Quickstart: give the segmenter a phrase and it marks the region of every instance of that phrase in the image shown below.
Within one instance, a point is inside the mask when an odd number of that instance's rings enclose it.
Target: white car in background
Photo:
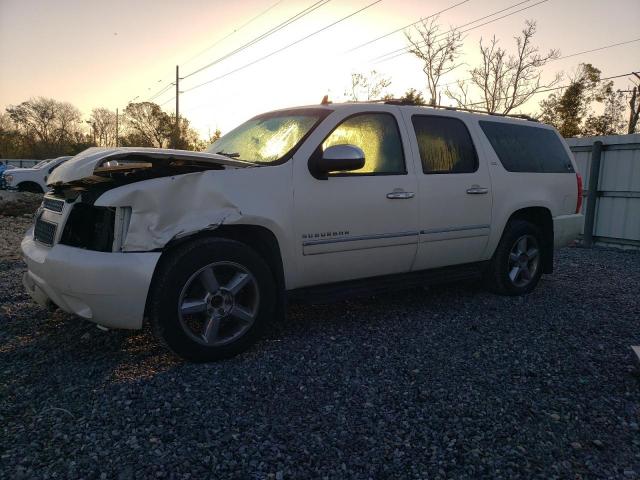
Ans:
[[[72,157],[70,156],[63,156],[52,159],[43,160],[31,168],[16,168],[3,172],[3,179],[5,188],[26,192],[43,193],[50,189],[47,185],[47,180],[50,174],[60,165]]]

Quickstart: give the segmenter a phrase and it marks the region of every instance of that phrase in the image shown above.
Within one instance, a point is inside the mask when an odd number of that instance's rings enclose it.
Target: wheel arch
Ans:
[[[37,193],[44,193],[44,190],[41,185],[37,182],[30,180],[24,180],[17,184],[16,187],[19,191]]]
[[[280,244],[275,234],[265,226],[246,224],[235,224],[231,225],[222,225],[213,230],[201,230],[190,235],[172,240],[162,250],[162,254],[155,268],[147,295],[145,315],[149,305],[149,301],[155,284],[157,274],[162,266],[163,260],[169,257],[173,251],[187,243],[205,238],[233,240],[244,244],[255,250],[267,263],[272,272],[279,294],[278,310],[284,309],[284,303],[286,286],[284,268]]]
[[[542,230],[543,237],[542,261],[543,273],[553,273],[554,236],[553,223],[553,218],[551,212],[548,208],[540,206],[531,206],[518,209],[509,216],[502,230],[501,236],[512,221],[517,220],[522,220],[527,221],[535,225]]]

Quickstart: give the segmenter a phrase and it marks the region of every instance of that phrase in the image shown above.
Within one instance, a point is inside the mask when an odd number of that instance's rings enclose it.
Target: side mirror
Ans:
[[[314,163],[314,172],[315,176],[320,176],[326,178],[327,173],[336,172],[340,172],[357,170],[363,168],[365,164],[365,156],[363,151],[358,147],[346,144],[329,146]]]

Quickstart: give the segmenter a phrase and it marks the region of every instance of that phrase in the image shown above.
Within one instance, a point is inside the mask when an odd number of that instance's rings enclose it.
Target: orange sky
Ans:
[[[173,80],[177,63],[183,76],[242,45],[311,4],[315,0],[259,0],[239,1],[183,0],[94,1],[84,0],[0,0],[0,108],[40,95],[72,102],[87,114],[92,107],[122,108],[132,99],[143,100]],[[241,71],[181,95],[181,111],[203,135],[219,126],[224,132],[249,117],[266,110],[300,104],[318,103],[324,94],[341,100],[351,72],[375,69],[392,78],[391,93],[400,94],[410,87],[425,89],[419,62],[408,55],[375,65],[372,58],[406,45],[402,32],[345,55],[350,48],[454,4],[461,0],[384,0],[378,4],[312,38]],[[612,0],[606,3],[596,0],[550,0],[532,8],[466,33],[464,60],[473,65],[479,39],[496,35],[508,49],[514,44],[512,38],[522,27],[526,18],[538,21],[537,43],[542,49],[559,48],[564,55],[640,37],[640,2],[636,0]],[[373,0],[334,0],[265,40],[181,82],[181,90],[220,76],[278,49],[368,4]],[[640,70],[640,42],[553,62],[544,73],[550,77],[557,71],[571,72],[579,62],[592,62],[607,76]],[[443,26],[461,25],[518,2],[514,0],[470,0],[440,16]],[[173,111],[172,88],[156,99],[168,111]],[[446,82],[469,76],[463,66],[446,78]],[[272,5],[271,10],[242,29],[237,28]],[[219,40],[216,46],[188,62],[193,56]],[[621,88],[630,85],[624,78],[615,84]],[[532,0],[517,8],[522,8],[540,1]]]

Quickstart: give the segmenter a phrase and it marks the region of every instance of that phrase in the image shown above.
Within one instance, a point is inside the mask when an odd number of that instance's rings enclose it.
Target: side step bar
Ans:
[[[480,279],[485,268],[487,262],[475,263],[407,273],[374,277],[296,289],[287,292],[288,298],[292,303],[303,303],[318,304],[336,302],[351,298],[371,296],[376,294],[408,289],[413,287]]]

